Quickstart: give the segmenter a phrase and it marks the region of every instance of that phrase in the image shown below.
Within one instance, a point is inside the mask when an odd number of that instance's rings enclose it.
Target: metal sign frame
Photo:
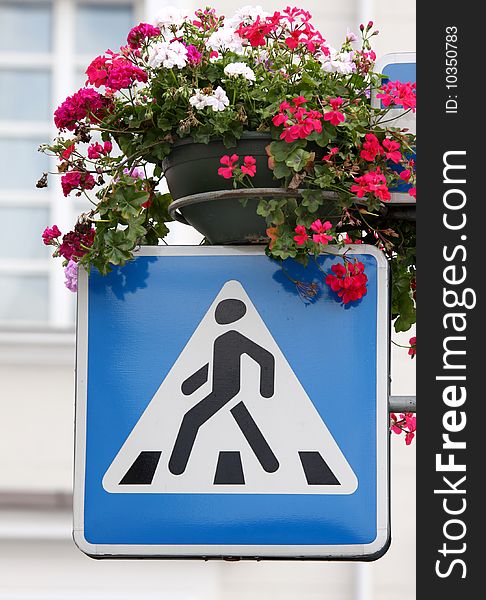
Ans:
[[[374,560],[385,553],[390,543],[390,529],[389,506],[390,498],[389,465],[388,404],[389,380],[389,269],[387,260],[377,248],[367,245],[342,248],[330,247],[332,253],[339,255],[346,251],[347,255],[371,255],[376,261],[376,321],[377,325],[376,340],[376,513],[376,538],[368,544],[310,545],[244,545],[216,544],[200,545],[180,544],[176,545],[154,544],[94,544],[86,539],[84,526],[86,458],[87,447],[88,371],[89,278],[85,270],[79,269],[78,284],[76,366],[75,452],[73,537],[76,544],[85,554],[95,558],[146,558],[259,559],[336,560]],[[157,247],[143,247],[136,253],[136,257],[160,256],[260,256],[265,254],[262,246],[223,247],[209,246],[161,246]]]

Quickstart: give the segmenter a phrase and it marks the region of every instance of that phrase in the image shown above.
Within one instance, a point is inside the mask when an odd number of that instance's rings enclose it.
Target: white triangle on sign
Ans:
[[[352,494],[358,486],[357,477],[239,281],[228,281],[217,296],[119,451],[103,477],[103,488],[110,493],[149,493],[324,494]],[[228,306],[240,311],[234,318],[228,317],[223,308]],[[213,365],[213,356],[218,356],[219,367]],[[217,309],[224,300],[222,312],[218,318]],[[215,349],[215,340],[222,345]]]

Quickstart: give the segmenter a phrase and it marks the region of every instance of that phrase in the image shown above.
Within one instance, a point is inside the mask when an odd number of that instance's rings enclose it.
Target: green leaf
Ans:
[[[309,161],[311,153],[306,151],[302,148],[298,148],[291,153],[286,160],[285,164],[296,172],[301,171]]]
[[[110,229],[104,236],[104,255],[111,264],[118,265],[123,265],[128,260],[132,258],[131,250],[133,250],[134,246],[133,242],[129,240],[124,230],[116,230]]]
[[[315,213],[323,203],[323,197],[321,192],[317,190],[304,190],[302,194],[303,199],[301,205],[307,208],[308,212]]]
[[[280,179],[290,176],[292,172],[290,168],[283,162],[276,162],[273,170],[273,174],[275,178]]]
[[[299,148],[303,148],[307,145],[305,140],[298,140],[290,144],[284,141],[275,141],[270,144],[270,152],[277,162],[285,162],[290,155],[295,150]]]

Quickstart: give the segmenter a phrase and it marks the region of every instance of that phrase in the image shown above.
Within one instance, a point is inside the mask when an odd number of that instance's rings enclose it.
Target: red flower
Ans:
[[[293,238],[296,242],[298,246],[300,246],[304,245],[309,238],[309,235],[308,235],[305,227],[300,225],[299,225],[295,227],[295,232],[297,235]]]
[[[330,161],[334,155],[338,153],[339,150],[338,147],[332,147],[331,149],[330,147],[329,153],[323,157],[323,160],[328,161]]]
[[[220,160],[220,164],[225,165],[225,167],[220,167],[218,170],[218,174],[226,179],[230,179],[233,177],[233,173],[236,165],[235,164],[239,159],[238,155],[234,154],[230,157],[229,155],[224,155]]]
[[[351,192],[355,193],[360,199],[368,193],[372,193],[381,200],[386,201],[391,199],[391,195],[386,184],[386,177],[381,172],[381,170],[378,166],[375,171],[370,171],[362,176],[354,178],[356,183],[351,186]]]
[[[95,231],[90,225],[82,224],[77,224],[74,230],[64,235],[62,239],[62,243],[59,248],[59,254],[67,260],[78,259],[84,256],[93,243],[95,235]]]
[[[383,142],[383,146],[386,150],[385,154],[387,158],[395,163],[399,163],[402,158],[402,155],[400,151],[400,144],[393,140],[387,138]]]
[[[365,137],[365,141],[363,144],[363,148],[360,153],[360,156],[364,159],[370,162],[374,161],[376,157],[382,155],[384,151],[377,138],[374,134],[368,133]]]
[[[416,199],[416,187],[411,187],[408,191],[409,195]]]
[[[251,177],[254,177],[256,173],[256,159],[252,156],[245,156],[244,159],[244,165],[241,166],[241,172]]]
[[[314,232],[312,240],[313,238],[314,243],[319,244],[327,245],[334,237],[325,233],[327,231],[328,231],[332,228],[332,224],[328,221],[323,224],[319,218],[311,224],[311,228]]]
[[[344,304],[359,300],[367,293],[367,283],[368,279],[364,271],[364,264],[356,260],[353,262],[345,259],[344,265],[339,262],[331,267],[333,273],[328,274],[325,280],[326,284],[337,294]]]
[[[403,106],[404,109],[410,109],[415,113],[416,103],[416,83],[402,83],[398,81],[390,82],[380,87],[381,93],[377,94],[377,98],[381,100],[383,105],[387,107],[393,104],[399,106]]]
[[[408,182],[410,180],[411,176],[411,172],[409,169],[405,169],[400,172],[400,177],[404,182]]]
[[[339,97],[338,98],[330,99],[329,102],[331,104],[332,110],[324,114],[324,120],[329,121],[332,125],[337,126],[341,123],[345,121],[345,115],[337,109],[343,104],[343,99]]]
[[[75,149],[75,144],[72,144],[66,148],[62,153],[61,157],[65,160],[68,160]]]
[[[410,347],[408,351],[408,355],[411,356],[412,360],[416,355],[416,337],[412,337],[409,341]]]

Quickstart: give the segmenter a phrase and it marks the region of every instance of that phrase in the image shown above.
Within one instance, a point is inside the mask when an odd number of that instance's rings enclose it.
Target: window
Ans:
[[[115,50],[126,41],[127,31],[138,22],[143,2],[138,0],[0,0],[0,222],[3,228],[0,243],[0,328],[72,328],[74,316],[74,297],[63,287],[63,276],[59,261],[50,260],[50,249],[42,245],[41,234],[44,228],[56,223],[64,233],[70,230],[79,211],[79,201],[63,197],[59,177],[51,177],[48,189],[36,189],[35,184],[43,171],[56,171],[56,162],[37,150],[38,146],[54,138],[56,134],[52,118],[53,111],[68,96],[85,84],[84,70],[91,59],[109,48]]]

